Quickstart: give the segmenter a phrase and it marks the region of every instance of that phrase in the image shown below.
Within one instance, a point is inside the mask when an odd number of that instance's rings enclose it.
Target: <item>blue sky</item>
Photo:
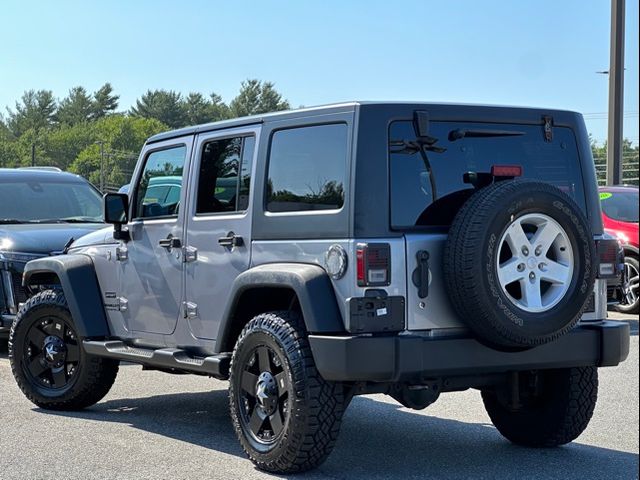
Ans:
[[[437,1],[433,0],[355,1],[171,1],[47,2],[3,0],[0,11],[0,111],[5,112],[26,89],[50,88],[60,98],[73,86],[82,85],[93,91],[109,80],[121,97],[121,109],[127,109],[145,90],[159,88],[220,94],[228,102],[237,92],[241,81],[249,77],[272,81],[294,106],[320,104],[346,100],[409,100],[528,105],[573,109],[585,113],[588,128],[598,140],[606,139],[607,76],[594,73],[609,68],[610,0],[567,0]],[[625,135],[638,144],[638,0],[627,0],[625,106]]]

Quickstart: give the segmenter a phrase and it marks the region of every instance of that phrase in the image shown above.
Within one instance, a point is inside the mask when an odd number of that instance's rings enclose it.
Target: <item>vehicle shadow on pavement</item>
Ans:
[[[633,336],[638,336],[639,332],[639,321],[637,320],[627,320],[630,326],[630,335]]]
[[[638,468],[638,455],[575,443],[556,449],[528,449],[510,444],[489,424],[470,423],[427,416],[402,409],[399,405],[383,402],[367,397],[356,397],[347,411],[336,447],[326,463],[314,471],[294,478],[360,478],[364,479],[393,478],[547,478],[583,479],[588,478],[630,478]],[[135,428],[229,454],[244,457],[233,430],[229,416],[227,391],[220,389],[208,392],[160,395],[144,398],[107,400],[81,412],[46,412],[53,414],[104,422],[125,423]]]

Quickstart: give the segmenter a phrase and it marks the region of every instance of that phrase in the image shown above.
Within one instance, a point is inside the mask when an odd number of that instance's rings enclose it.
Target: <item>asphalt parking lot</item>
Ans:
[[[6,352],[0,351],[0,478],[7,480],[20,478],[145,479],[170,478],[252,479],[273,477],[255,469],[245,457],[234,435],[228,413],[226,383],[201,377],[170,375],[142,370],[139,366],[123,365],[114,387],[104,400],[84,412],[64,413],[48,412],[37,408],[25,399],[13,381]],[[326,463],[315,471],[295,478],[399,478],[502,478],[625,479],[638,478],[638,402],[639,380],[638,351],[638,317],[611,314],[632,324],[631,357],[618,368],[601,369],[599,401],[593,418],[588,428],[576,442],[562,448],[537,450],[513,446],[504,440],[491,425],[476,391],[446,394],[437,403],[422,411],[405,409],[386,396],[376,395],[355,398],[347,412],[336,448]]]

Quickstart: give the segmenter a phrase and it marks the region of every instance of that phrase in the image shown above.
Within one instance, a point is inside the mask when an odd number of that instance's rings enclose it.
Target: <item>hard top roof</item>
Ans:
[[[445,109],[467,109],[476,111],[481,110],[493,111],[500,110],[534,113],[537,115],[550,114],[576,115],[576,112],[555,109],[497,105],[453,103],[424,102],[412,101],[352,101],[348,102],[331,104],[242,117],[182,128],[157,134],[148,139],[146,143],[153,143],[178,137],[211,131],[257,124],[299,117],[300,118],[326,114],[352,112],[359,106],[394,106],[413,106],[426,109],[433,108],[440,110]]]

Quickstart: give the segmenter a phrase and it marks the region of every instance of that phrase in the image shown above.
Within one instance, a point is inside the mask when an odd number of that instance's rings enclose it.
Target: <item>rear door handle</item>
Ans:
[[[242,246],[244,243],[242,237],[237,235],[231,231],[224,237],[219,237],[218,242],[222,247],[232,248]]]
[[[178,238],[174,237],[170,235],[167,238],[159,240],[158,244],[163,248],[170,250],[173,248],[180,248],[181,246],[181,240]]]

